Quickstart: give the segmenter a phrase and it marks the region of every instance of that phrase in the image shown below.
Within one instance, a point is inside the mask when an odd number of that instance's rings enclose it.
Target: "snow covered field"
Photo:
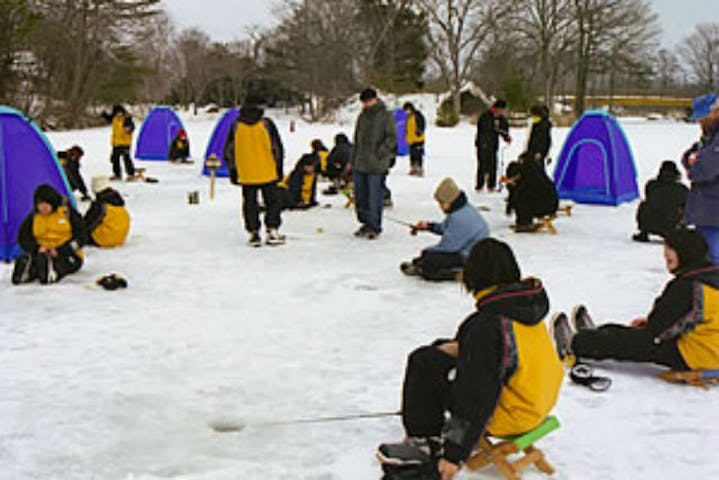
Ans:
[[[278,427],[249,427],[241,433],[217,434],[207,424],[220,419],[253,422],[398,409],[405,357],[417,345],[450,335],[473,308],[473,300],[454,284],[425,284],[400,274],[398,264],[435,238],[409,236],[406,229],[387,222],[379,242],[354,239],[355,219],[339,197],[320,198],[334,208],[284,214],[286,247],[249,249],[240,221],[240,191],[223,180],[214,203],[207,198],[208,180],[199,174],[201,165],[181,166],[145,162],[149,175],[160,178],[160,184],[121,184],[134,220],[128,246],[114,251],[88,250],[84,270],[53,287],[10,287],[10,266],[0,264],[0,479],[234,480],[239,479],[372,479],[381,476],[373,456],[377,443],[402,439],[400,419],[390,418],[331,424]],[[719,462],[712,447],[719,445],[717,393],[666,384],[652,377],[654,368],[602,365],[615,381],[609,393],[595,394],[566,382],[556,412],[564,427],[540,443],[562,479],[636,479],[719,478]],[[486,215],[495,235],[515,248],[523,273],[544,279],[554,312],[584,301],[598,320],[627,322],[647,312],[669,275],[664,270],[660,244],[643,245],[631,242],[636,204],[613,208],[577,206],[573,217],[557,219],[558,236],[510,234],[501,196],[469,194],[472,202],[492,208]],[[438,180],[449,174],[471,191],[474,170],[473,127],[469,123],[451,131],[430,127],[426,179],[406,176],[407,160],[401,158],[389,181],[396,205],[389,215],[406,220],[441,217],[431,195]],[[642,187],[664,158],[676,159],[698,134],[696,125],[628,120],[623,122],[638,161]],[[57,149],[79,143],[87,150],[83,171],[87,181],[94,174],[109,173],[109,128],[50,134]],[[298,125],[298,132],[289,134],[289,115],[277,120],[288,151],[288,169],[316,136],[328,143],[340,128],[351,134],[352,124],[343,117],[343,125]],[[215,120],[186,118],[195,158],[200,158]],[[98,276],[114,271],[125,275],[131,284],[127,291],[107,292],[91,287]],[[517,129],[506,160],[519,154],[526,137]],[[474,474],[462,473],[460,479],[501,478],[493,468]],[[553,156],[557,156],[568,129],[555,129]],[[187,205],[186,193],[200,190],[201,205]],[[525,478],[543,478],[531,468]]]

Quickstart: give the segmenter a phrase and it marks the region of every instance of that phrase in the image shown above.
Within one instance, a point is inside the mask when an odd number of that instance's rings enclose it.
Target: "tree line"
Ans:
[[[485,102],[494,96],[507,98],[517,108],[526,108],[538,100],[551,105],[556,96],[573,95],[576,114],[583,112],[588,94],[608,95],[629,94],[688,95],[719,89],[719,23],[701,24],[675,49],[659,49],[660,27],[648,0],[345,0],[291,0],[283,3],[275,27],[237,33],[243,40],[217,43],[205,32],[195,29],[178,30],[157,0],[5,0],[0,3],[0,103],[16,106],[53,127],[77,127],[93,123],[97,111],[113,103],[204,105],[212,102],[224,107],[238,104],[250,90],[263,96],[272,105],[298,106],[309,119],[324,119],[365,84],[393,93],[425,91],[451,93],[447,108],[457,117],[462,107],[462,92],[469,83]]]

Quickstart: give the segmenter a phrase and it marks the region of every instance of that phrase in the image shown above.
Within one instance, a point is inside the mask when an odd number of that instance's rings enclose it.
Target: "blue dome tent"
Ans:
[[[142,124],[138,137],[135,155],[137,159],[144,160],[167,161],[170,147],[172,141],[179,130],[184,129],[182,122],[175,112],[170,107],[164,106],[158,106],[151,111]]]
[[[614,205],[635,200],[640,196],[636,180],[637,174],[633,154],[624,132],[614,117],[603,111],[588,111],[573,126],[562,149],[554,174],[554,179],[560,198],[573,200],[578,203],[608,205]]]
[[[399,108],[394,111],[394,118],[396,126],[397,132],[397,143],[398,147],[397,156],[405,156],[409,155],[409,146],[406,140],[406,125],[408,118],[407,114],[403,109]]]
[[[205,154],[205,163],[211,155],[217,156],[221,161],[222,167],[215,172],[217,177],[229,177],[229,172],[223,157],[223,149],[232,124],[239,117],[239,108],[234,108],[227,111],[221,118],[216,125],[208,143]],[[203,171],[203,175],[208,176],[211,174],[205,165]]]
[[[21,252],[17,239],[18,230],[23,220],[33,209],[33,197],[35,189],[42,184],[49,184],[74,205],[75,201],[62,168],[58,162],[55,151],[39,128],[19,111],[0,105],[0,260],[8,262],[17,257]]]

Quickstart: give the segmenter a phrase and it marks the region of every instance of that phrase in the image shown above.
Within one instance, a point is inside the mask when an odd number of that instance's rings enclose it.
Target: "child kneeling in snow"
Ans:
[[[556,314],[553,321],[555,339],[561,356],[574,355],[578,361],[582,359],[611,360],[654,363],[676,370],[699,369],[719,369],[719,267],[712,265],[708,259],[708,247],[702,235],[692,230],[680,230],[666,235],[665,240],[665,257],[667,270],[675,276],[665,287],[648,317],[634,320],[629,326],[609,324],[596,327],[584,306],[574,308],[572,326],[564,313]]]
[[[283,209],[308,209],[317,205],[316,196],[317,176],[316,172],[317,166],[316,157],[312,154],[304,154],[297,163],[291,174],[285,177],[278,185],[281,195]]]
[[[86,235],[85,226],[79,213],[64,201],[62,196],[50,185],[39,185],[34,194],[34,211],[28,215],[22,224],[18,233],[18,242],[24,253],[16,260],[12,277],[12,283],[17,285],[38,280],[43,284],[54,283],[69,274],[76,272],[81,268],[83,261],[82,246],[85,242]]]
[[[100,176],[92,178],[92,189],[96,196],[96,200],[92,204],[85,215],[84,219],[89,235],[89,243],[102,248],[116,247],[124,244],[130,229],[130,216],[125,206],[125,202],[119,192],[111,188],[108,177]]]
[[[442,236],[441,241],[436,245],[423,250],[420,256],[401,265],[401,269],[405,274],[413,276],[417,275],[425,279],[437,281],[446,280],[454,280],[461,269],[472,248],[478,241],[488,237],[490,233],[489,228],[483,217],[478,212],[468,201],[466,196],[451,178],[446,178],[438,186],[435,193],[435,198],[439,204],[441,210],[447,215],[443,223],[437,223],[422,221],[418,222],[412,229],[412,234],[422,231],[428,231]]]
[[[489,237],[476,243],[463,269],[463,283],[476,299],[476,310],[460,325],[454,340],[438,340],[413,352],[408,359],[403,389],[402,418],[407,437],[403,444],[382,444],[377,452],[388,479],[423,478],[451,480],[485,434],[504,437],[527,433],[542,423],[556,405],[564,372],[543,320],[549,309],[549,300],[541,282],[536,279],[521,280],[519,267],[509,245]]]
[[[190,143],[186,132],[184,129],[180,129],[177,133],[170,146],[168,157],[170,162],[177,163],[191,163],[189,158],[190,156]]]

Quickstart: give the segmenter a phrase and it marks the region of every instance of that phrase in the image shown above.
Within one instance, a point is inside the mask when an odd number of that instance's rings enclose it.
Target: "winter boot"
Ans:
[[[418,167],[417,166],[415,175],[420,178],[424,177],[425,174],[424,169],[423,167]]]
[[[360,238],[365,238],[367,235],[369,231],[365,225],[362,225],[358,230],[354,232],[354,236]]]
[[[23,254],[16,260],[12,275],[12,285],[19,285],[25,283],[29,283],[37,279],[37,272],[32,257],[28,254]]]
[[[377,457],[381,464],[384,474],[383,480],[440,480],[437,464],[441,454],[441,439],[433,438],[409,438],[404,443],[392,444],[383,444],[378,448]]]
[[[405,275],[412,276],[418,276],[419,274],[419,270],[415,263],[413,262],[404,262],[400,264],[400,269]]]
[[[649,238],[648,234],[646,232],[640,231],[639,233],[635,234],[632,236],[632,240],[642,243],[646,243],[650,241]]]
[[[271,246],[284,245],[286,242],[286,236],[279,233],[278,228],[271,228],[267,230],[267,235],[266,244]]]
[[[47,253],[42,253],[37,255],[37,271],[40,283],[43,284],[51,284],[59,281],[59,275],[55,269],[52,257]]]
[[[558,355],[564,361],[572,358],[571,344],[574,333],[569,323],[569,321],[565,313],[561,312],[556,314],[552,318],[552,328],[554,340]]]
[[[596,325],[594,322],[587,309],[584,305],[578,305],[573,308],[571,319],[575,332],[579,332],[583,330],[596,329]]]
[[[377,232],[371,230],[367,230],[364,236],[367,240],[375,240],[379,238],[380,234],[381,233]]]
[[[254,232],[250,232],[249,244],[254,247],[260,247],[262,244],[262,240],[260,235],[258,231],[252,231]]]

